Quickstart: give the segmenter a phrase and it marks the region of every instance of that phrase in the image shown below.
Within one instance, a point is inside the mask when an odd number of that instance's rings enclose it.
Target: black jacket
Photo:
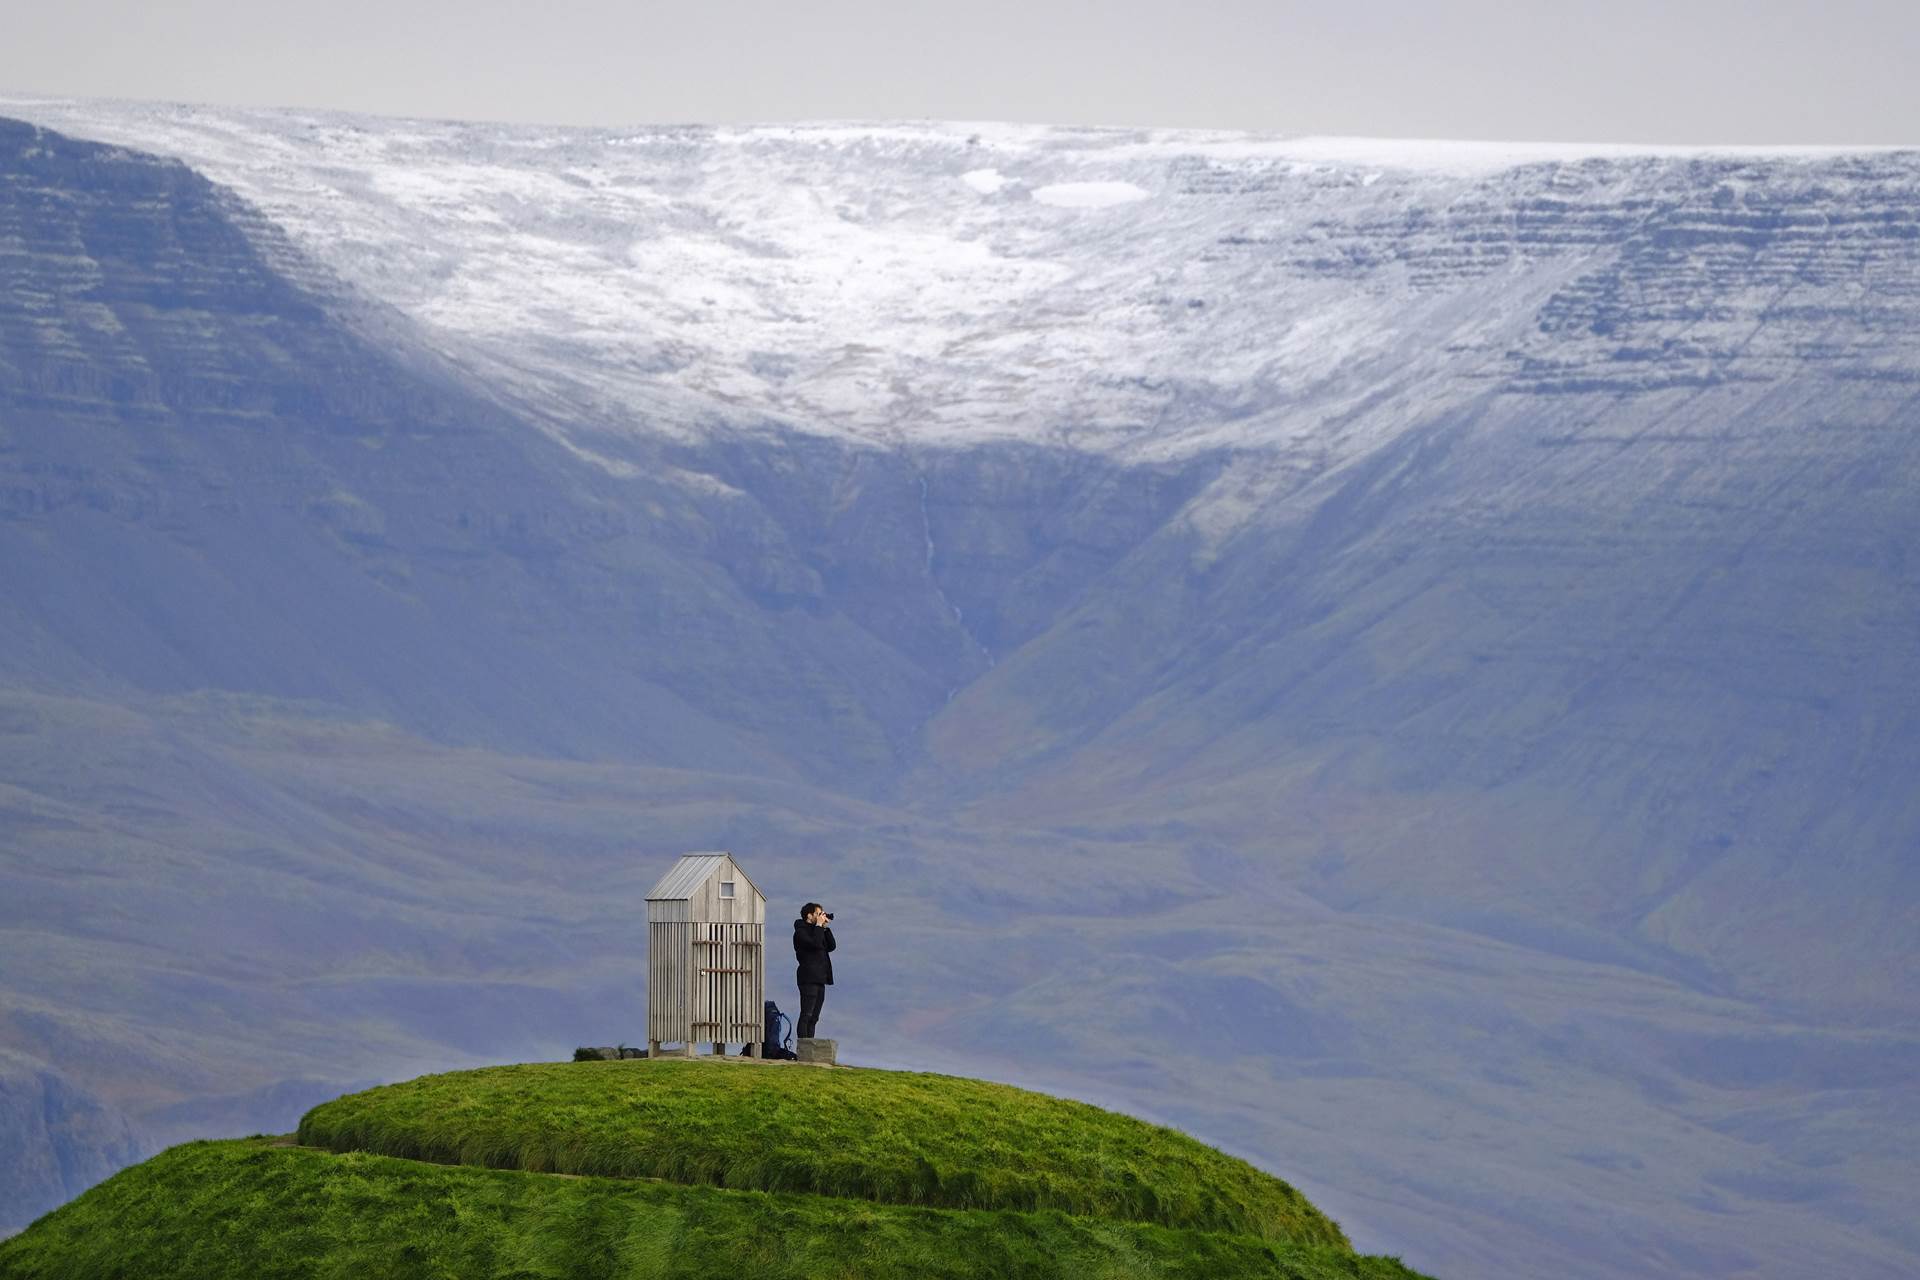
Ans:
[[[812,984],[832,985],[834,981],[830,954],[836,946],[831,927],[816,925],[797,919],[794,926],[794,945],[797,963],[797,983],[801,985]]]

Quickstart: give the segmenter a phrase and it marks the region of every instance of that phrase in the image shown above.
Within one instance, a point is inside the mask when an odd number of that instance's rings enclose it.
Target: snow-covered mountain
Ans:
[[[0,1050],[77,1120],[17,1137],[19,1168],[96,1170],[143,1141],[285,1124],[300,1101],[353,1081],[603,1039],[632,978],[630,898],[660,856],[731,843],[776,892],[844,901],[888,982],[836,992],[848,1040],[878,1055],[1062,1088],[1186,1125],[1299,1181],[1363,1243],[1442,1274],[1513,1274],[1524,1257],[1564,1275],[1910,1273],[1920,1252],[1899,1193],[1914,1177],[1920,730],[1920,152],[1519,147],[938,123],[574,131],[13,97],[0,141],[0,901]]]
[[[1900,306],[1880,285],[1900,279],[1920,156],[1839,151],[1506,146],[958,124],[830,125],[588,131],[11,98],[0,108],[69,132],[179,157],[246,198],[348,285],[401,311],[492,387],[601,432],[800,431],[875,445],[949,446],[1008,439],[1143,459],[1215,448],[1332,452],[1356,407],[1404,385],[1422,411],[1442,397],[1578,381],[1637,388],[1761,377],[1787,363],[1867,352],[1750,343],[1761,316]],[[1769,270],[1740,270],[1765,240]],[[1906,352],[1894,341],[1879,355],[1904,369]]]

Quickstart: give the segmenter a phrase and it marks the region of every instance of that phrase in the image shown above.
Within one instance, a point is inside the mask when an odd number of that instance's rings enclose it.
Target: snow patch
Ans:
[[[1043,204],[1059,207],[1078,208],[1099,208],[1134,202],[1145,198],[1151,193],[1134,183],[1125,181],[1096,181],[1053,184],[1036,189],[1033,194],[1035,199]]]
[[[961,180],[974,190],[984,195],[991,195],[997,192],[1009,181],[995,169],[980,169],[967,172],[961,176]]]

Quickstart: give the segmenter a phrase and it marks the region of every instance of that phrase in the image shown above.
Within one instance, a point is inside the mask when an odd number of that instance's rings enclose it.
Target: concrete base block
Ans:
[[[835,1065],[837,1060],[837,1041],[833,1039],[803,1037],[796,1040],[797,1062]]]

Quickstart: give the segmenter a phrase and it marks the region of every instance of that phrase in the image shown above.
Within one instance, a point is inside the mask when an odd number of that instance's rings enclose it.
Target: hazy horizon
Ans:
[[[0,90],[7,94],[347,112],[406,118],[608,127],[858,120],[954,120],[1408,139],[1702,146],[1901,146],[1919,143],[1920,89],[1905,72],[1920,55],[1920,9],[1867,0],[1817,6],[1797,0],[1758,11],[1730,0],[1705,0],[1679,11],[1642,0],[1518,11],[1488,0],[1438,7],[1393,0],[1362,6],[1225,2],[1175,8],[1139,2],[1104,9],[1096,23],[1062,6],[971,5],[965,17],[844,0],[803,8],[746,0],[685,10],[573,0],[528,19],[513,5],[347,1],[322,10],[268,11],[223,0],[163,12],[117,0],[79,0],[14,16],[0,59]]]
[[[289,103],[230,103],[199,99],[51,93],[0,86],[0,113],[9,105],[85,103],[128,104],[191,111],[338,115],[396,122],[563,130],[606,131],[683,128],[725,130],[908,126],[940,128],[1138,132],[1174,135],[1241,137],[1288,144],[1321,142],[1366,145],[1512,150],[1552,157],[1587,152],[1658,155],[1717,154],[1831,154],[1920,150],[1920,142],[1792,142],[1636,141],[1602,137],[1569,138],[1481,137],[1343,132],[1298,132],[1222,126],[1172,125],[1148,121],[1105,124],[1077,124],[1042,119],[910,116],[825,116],[727,120],[620,120],[588,122],[398,113],[335,106]]]

